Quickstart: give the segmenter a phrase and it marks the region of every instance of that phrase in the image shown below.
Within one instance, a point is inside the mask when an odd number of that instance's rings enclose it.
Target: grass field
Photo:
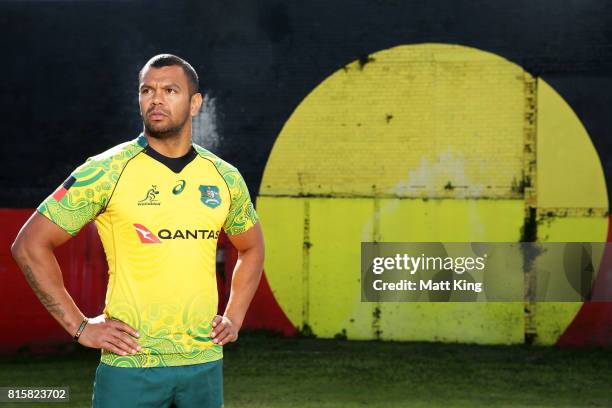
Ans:
[[[375,342],[356,342],[340,340],[286,339],[255,335],[243,335],[237,343],[226,346],[224,366],[226,407],[503,407],[612,407],[612,350],[565,349],[511,346],[483,346],[425,343]],[[47,404],[56,407],[61,406],[90,407],[92,384],[99,354],[96,350],[80,349],[76,352],[50,358],[30,357],[3,359],[0,365],[0,386],[16,385],[23,386],[43,385],[70,386],[71,404]],[[8,407],[45,406],[40,404],[21,404],[0,404],[0,408]]]

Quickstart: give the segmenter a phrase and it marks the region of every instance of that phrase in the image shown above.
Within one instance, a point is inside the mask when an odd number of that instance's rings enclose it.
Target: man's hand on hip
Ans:
[[[238,332],[240,328],[229,319],[228,317],[224,316],[216,315],[212,323],[213,329],[211,333],[211,337],[213,338],[213,342],[217,344],[224,345],[230,342],[235,342],[238,338]]]
[[[139,337],[139,333],[134,329],[125,323],[115,320],[106,320],[104,314],[88,320],[89,321],[78,340],[79,343],[87,347],[104,349],[119,355],[123,355],[134,354],[142,348],[134,338]]]

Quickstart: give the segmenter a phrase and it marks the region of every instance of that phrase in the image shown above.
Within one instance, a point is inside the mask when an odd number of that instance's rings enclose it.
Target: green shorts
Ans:
[[[189,407],[218,408],[223,406],[223,359],[212,362],[181,366],[144,368],[127,368],[111,366],[100,363],[96,371],[92,402],[93,408],[152,407]]]

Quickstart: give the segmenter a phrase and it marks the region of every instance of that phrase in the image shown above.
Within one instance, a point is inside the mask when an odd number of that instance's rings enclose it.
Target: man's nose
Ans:
[[[163,104],[164,102],[164,95],[162,91],[163,90],[157,90],[153,92],[152,100],[152,103],[157,104]]]

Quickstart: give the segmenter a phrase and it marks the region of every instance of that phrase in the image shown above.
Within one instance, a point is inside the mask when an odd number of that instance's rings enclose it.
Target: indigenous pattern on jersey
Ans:
[[[179,160],[166,158],[150,148],[143,134],[136,138],[89,159],[75,170],[61,186],[38,206],[38,211],[73,236],[89,221],[94,220],[106,253],[109,270],[109,280],[104,311],[107,318],[123,321],[139,331],[142,350],[135,355],[122,356],[103,350],[101,361],[111,366],[139,367],[175,366],[214,361],[222,358],[222,346],[214,344],[210,336],[212,320],[217,312],[216,247],[221,227],[229,236],[245,232],[259,221],[246,185],[238,169],[194,143],[192,152]]]

